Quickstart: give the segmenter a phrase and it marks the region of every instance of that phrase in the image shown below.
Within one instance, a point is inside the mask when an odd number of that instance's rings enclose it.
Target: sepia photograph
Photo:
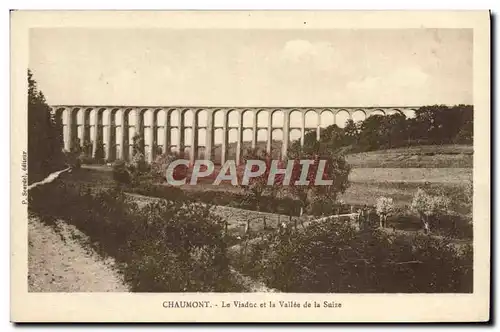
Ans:
[[[18,23],[23,55],[16,60],[12,82],[17,101],[13,101],[12,130],[21,133],[11,153],[19,163],[19,175],[14,175],[13,207],[23,211],[11,221],[21,228],[11,234],[21,240],[12,249],[13,259],[22,267],[16,284],[26,297],[59,299],[57,306],[66,306],[59,296],[73,296],[70,306],[77,306],[83,294],[101,299],[91,311],[125,293],[133,304],[135,297],[155,293],[155,313],[186,310],[180,320],[232,320],[254,320],[252,312],[282,317],[302,308],[301,319],[364,321],[430,320],[441,321],[481,320],[489,318],[489,78],[489,62],[477,62],[489,58],[489,16],[487,12],[429,14],[429,25],[424,14],[402,14],[329,12],[321,14],[281,12],[158,12],[154,19],[146,12],[108,13],[72,12],[20,12],[11,15]],[[366,313],[366,307],[392,295],[411,301],[407,308],[434,301],[431,296],[443,296],[443,305],[479,301],[475,312],[463,317],[451,308],[440,312],[438,304],[407,315]],[[23,312],[31,319],[60,319],[47,307],[46,315]],[[382,296],[363,304],[361,296]],[[29,18],[41,19],[39,25],[25,23]],[[233,319],[226,314],[240,309]],[[338,14],[337,26],[329,23]],[[347,15],[359,16],[358,24]]]

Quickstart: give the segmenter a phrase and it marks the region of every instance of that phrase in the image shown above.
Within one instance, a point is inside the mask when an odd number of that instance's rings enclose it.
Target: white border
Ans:
[[[444,5],[439,1],[420,1],[413,4],[397,2],[398,1],[377,1],[374,7],[375,2],[365,1],[358,1],[340,2],[334,3],[330,1],[316,1],[307,1],[307,5],[300,8],[314,9],[341,8],[386,9],[399,8],[404,9],[485,9],[498,7],[498,2],[494,1],[485,1],[477,0],[473,2],[467,1],[450,1],[448,6]],[[73,1],[70,3],[55,1],[45,1],[42,6],[37,1],[17,1],[10,6],[12,8],[47,9],[51,8],[60,9],[80,8],[85,9],[130,9],[132,8],[143,9],[155,8],[151,5],[151,1],[141,1],[139,6],[134,1],[123,1],[117,2],[113,5],[107,5],[100,1]],[[162,9],[181,9],[188,8],[209,9],[222,8],[227,9],[231,9],[232,2],[228,1],[212,1],[210,5],[202,1],[184,1],[181,6],[171,5]],[[296,5],[297,1],[286,1],[287,7],[277,5],[269,1],[247,1],[242,7],[247,8],[265,9],[266,8],[280,8],[284,9],[301,7]],[[7,107],[10,94],[7,89],[2,89],[4,95],[2,99]],[[5,48],[4,59],[5,68],[9,69],[9,61],[8,48]],[[2,202],[5,208],[1,211],[8,212],[7,199],[9,194],[5,192]],[[1,132],[4,137],[3,142],[9,142],[8,129],[4,128]],[[6,46],[9,38],[8,29],[4,29],[3,38]],[[9,241],[8,230],[1,233],[8,238],[3,243],[7,244],[8,248]],[[4,11],[3,19],[6,18],[4,28],[8,25],[7,11]],[[7,121],[0,122],[7,127]],[[9,216],[7,214],[4,220],[8,220]],[[498,85],[495,91],[498,92]],[[7,301],[7,296],[3,298]],[[449,4],[454,6],[450,8]],[[498,38],[496,34],[495,41]],[[6,165],[5,162],[2,167]]]

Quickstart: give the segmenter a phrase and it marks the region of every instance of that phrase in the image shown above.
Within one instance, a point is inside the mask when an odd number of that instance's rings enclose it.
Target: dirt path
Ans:
[[[63,222],[56,222],[57,233],[53,228],[42,223],[38,218],[30,216],[28,232],[29,245],[28,250],[28,286],[30,292],[125,292],[129,291],[122,278],[116,271],[110,258],[104,261],[92,250],[83,244],[86,237],[74,227]]]
[[[62,174],[71,170],[72,169],[68,167],[68,168],[58,171],[54,172],[50,174],[44,179],[38,182],[30,184],[27,189],[29,190],[38,186],[49,183],[53,182],[56,179]]]

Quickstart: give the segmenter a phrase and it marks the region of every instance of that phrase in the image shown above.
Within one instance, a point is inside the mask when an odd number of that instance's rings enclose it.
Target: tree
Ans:
[[[132,159],[131,162],[136,171],[140,173],[144,172],[146,168],[145,155],[144,141],[141,135],[137,134],[133,137],[132,155]]]
[[[380,227],[387,227],[387,218],[394,210],[394,206],[393,199],[391,198],[381,196],[377,199],[376,204],[376,212],[380,219]]]
[[[344,129],[341,128],[334,124],[322,130],[320,143],[327,148],[332,151],[338,151],[342,147],[346,145],[346,139]]]
[[[359,139],[359,151],[367,151],[376,150],[383,146],[384,142],[384,134],[386,126],[384,119],[385,115],[372,115],[362,122],[360,130]]]
[[[151,172],[153,176],[159,179],[166,180],[166,171],[169,165],[175,160],[182,159],[181,155],[177,152],[174,151],[169,153],[165,153],[157,156],[151,165]],[[175,180],[180,180],[186,178],[188,168],[184,165],[178,165],[174,170],[172,175]]]
[[[50,173],[63,167],[64,160],[62,152],[63,145],[62,142],[62,126],[59,120],[53,116],[42,92],[38,90],[37,84],[33,77],[32,73],[28,68],[28,166],[28,170],[30,182],[44,177]]]
[[[358,142],[359,138],[359,131],[360,127],[351,119],[350,119],[346,122],[346,126],[344,127],[345,143],[348,145],[355,144]]]
[[[318,201],[331,207],[336,202],[338,194],[345,192],[349,185],[348,178],[351,168],[342,154],[335,153],[328,144],[323,144],[319,143],[313,147],[305,147],[297,151],[290,151],[289,159],[295,160],[290,183],[288,187],[292,195],[301,202],[301,210],[300,215],[302,215],[304,209],[309,208],[313,202],[318,203]],[[325,185],[317,185],[316,181],[318,174],[318,170],[320,161],[324,162],[324,168],[321,180],[332,180],[331,184]],[[304,160],[308,160],[310,164],[305,177],[306,183],[299,182],[304,166]]]
[[[258,176],[249,178],[248,184],[241,184],[240,186],[243,190],[246,197],[250,204],[255,205],[256,211],[260,211],[266,197],[267,196],[275,197],[281,189],[283,181],[283,175],[279,174],[275,176],[275,180],[272,185],[268,185],[268,180],[271,169],[272,157],[266,152],[257,148],[253,149],[248,149],[245,154],[245,166],[249,160],[262,160],[265,164],[265,169],[263,173]],[[258,167],[257,165],[253,165],[251,171],[256,172]],[[264,219],[264,228],[267,228],[265,217]],[[283,167],[282,163],[277,166],[279,167]]]
[[[98,142],[96,146],[96,148],[94,152],[94,159],[96,162],[97,163],[103,163],[104,161],[105,153],[104,149],[104,145],[102,142]]]
[[[386,120],[388,137],[387,138],[387,147],[392,148],[402,146],[406,143],[406,140],[408,136],[408,128],[406,118],[406,116],[400,113],[396,113],[387,116]]]
[[[431,223],[433,219],[438,217],[441,213],[447,213],[450,204],[450,200],[446,197],[442,195],[437,196],[433,196],[428,194],[423,190],[419,188],[415,194],[412,200],[411,209],[419,214],[425,232],[428,233],[431,231]]]

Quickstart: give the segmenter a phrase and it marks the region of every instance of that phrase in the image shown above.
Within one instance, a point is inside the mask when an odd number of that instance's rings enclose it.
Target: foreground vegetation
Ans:
[[[243,272],[266,283],[270,287],[286,292],[372,293],[468,293],[472,292],[473,265],[472,245],[466,245],[458,249],[446,239],[439,239],[423,235],[388,234],[382,231],[370,229],[360,232],[352,224],[331,220],[311,225],[301,232],[285,232],[277,236],[267,236],[264,240],[250,244],[245,252],[236,252],[233,259],[239,262],[238,268]]]
[[[63,145],[62,130],[62,125],[58,120],[51,112],[50,108],[46,103],[44,95],[39,89],[31,71],[28,70],[28,146],[29,163],[28,161],[29,184],[42,179],[50,173],[61,169],[64,164],[64,156],[62,150]]]
[[[39,215],[44,222],[49,224],[58,218],[74,225],[88,236],[100,253],[114,257],[132,291],[141,292],[214,291],[230,292],[242,290],[230,273],[230,265],[273,288],[288,292],[472,292],[472,246],[467,244],[456,248],[449,239],[415,234],[388,233],[368,226],[361,230],[352,223],[330,219],[299,228],[285,228],[245,243],[241,250],[230,251],[224,221],[214,213],[209,205],[183,201],[155,201],[140,207],[120,190],[92,191],[88,188],[57,181],[30,191],[30,210]]]
[[[188,202],[174,201],[157,201],[140,208],[120,190],[108,190],[100,192],[93,192],[88,188],[56,182],[30,190],[29,210],[40,216],[43,222],[50,224],[59,218],[75,226],[89,237],[99,253],[114,257],[132,291],[139,292],[149,292],[238,291],[239,289],[230,275],[224,233],[224,222],[212,212],[210,206]]]

